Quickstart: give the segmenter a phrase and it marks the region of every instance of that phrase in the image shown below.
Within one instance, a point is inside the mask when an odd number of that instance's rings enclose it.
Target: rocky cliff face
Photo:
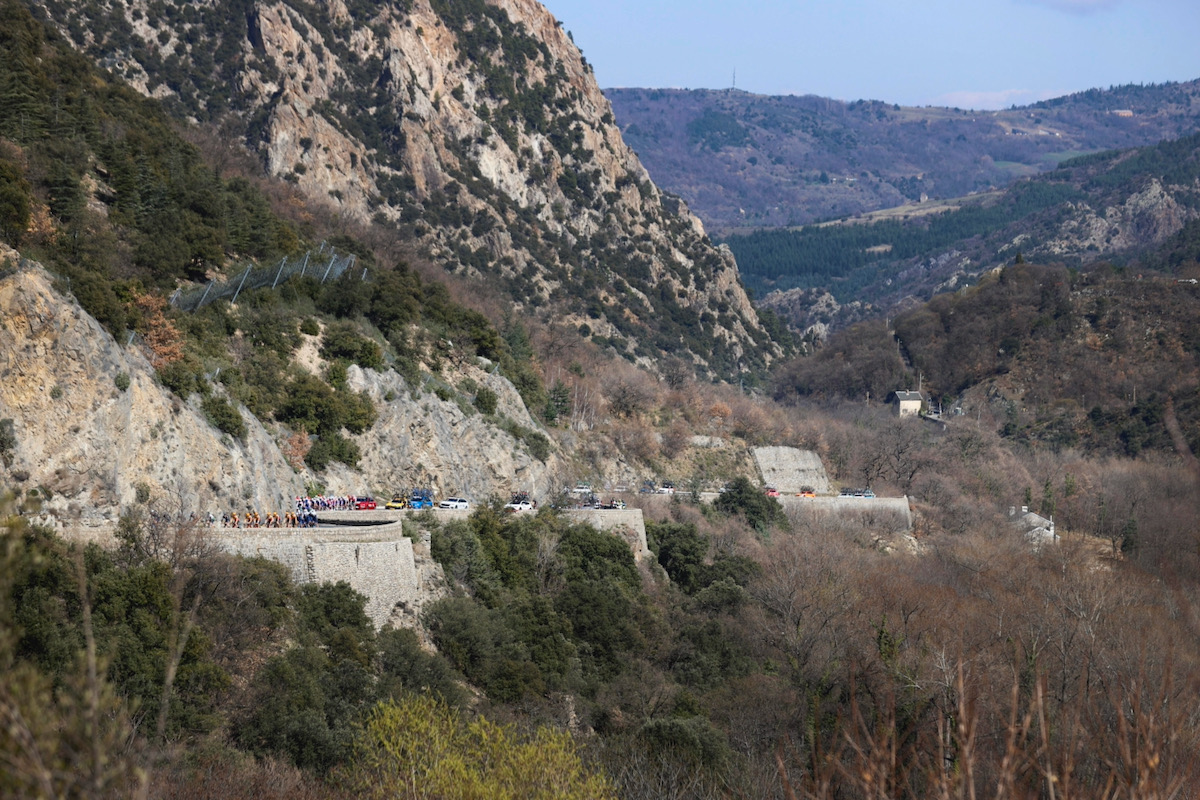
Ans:
[[[16,444],[3,484],[49,491],[48,510],[92,524],[111,522],[121,508],[134,504],[143,485],[164,510],[202,511],[240,508],[281,509],[286,499],[303,492],[303,481],[285,461],[270,434],[250,417],[245,443],[232,440],[210,425],[195,403],[183,403],[158,384],[150,365],[137,346],[123,348],[91,317],[51,288],[50,277],[37,266],[26,261],[18,271],[0,280],[0,417],[13,419]]]
[[[380,4],[355,0],[310,4],[295,0],[207,3],[133,0],[76,7],[52,2],[43,7],[79,46],[147,93],[162,98],[194,118],[227,124],[264,158],[267,168],[348,217],[376,222],[418,243],[424,255],[510,296],[522,313],[543,315],[601,337],[626,356],[650,364],[656,350],[688,351],[703,372],[730,377],[742,368],[765,365],[776,353],[739,281],[733,257],[710,244],[699,222],[679,200],[661,195],[615,125],[610,108],[577,48],[547,10],[534,0],[407,0]]]
[[[1145,187],[1109,205],[1097,209],[1086,203],[1068,204],[1056,233],[1044,243],[1032,249],[1030,253],[1048,258],[1055,256],[1080,256],[1092,252],[1109,253],[1151,248],[1161,244],[1184,227],[1187,222],[1196,217],[1196,212],[1178,201],[1182,198],[1189,199],[1200,194],[1200,183],[1192,187],[1166,186],[1158,179],[1151,178]]]
[[[0,419],[12,419],[15,445],[0,464],[0,484],[47,494],[46,510],[63,519],[80,520],[84,526],[107,526],[148,492],[151,504],[168,511],[281,510],[317,478],[307,470],[295,471],[279,448],[288,432],[266,427],[243,409],[248,432],[243,442],[221,433],[207,421],[196,395],[184,403],[159,384],[137,341],[123,347],[72,301],[55,292],[50,275],[5,247],[0,261],[21,265],[0,279]],[[544,493],[561,465],[556,454],[535,459],[526,446],[470,410],[432,394],[410,393],[395,372],[382,374],[353,367],[348,378],[352,388],[369,392],[381,411],[376,426],[356,439],[364,455],[357,470],[337,466],[321,476],[327,492],[345,494],[417,485],[431,486],[441,494],[466,493],[476,501],[517,488]],[[498,395],[498,412],[524,428],[535,428],[510,382],[476,367],[464,367],[461,375],[493,390]]]

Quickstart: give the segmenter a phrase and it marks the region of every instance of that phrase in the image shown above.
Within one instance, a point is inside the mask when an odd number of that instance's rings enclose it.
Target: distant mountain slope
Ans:
[[[52,0],[26,4],[50,18],[78,49],[178,113],[215,126],[262,157],[269,171],[348,217],[377,224],[446,268],[481,280],[480,297],[582,332],[631,360],[651,365],[662,351],[685,354],[704,375],[726,377],[765,367],[778,352],[742,289],[732,257],[710,244],[698,220],[676,199],[663,197],[622,137],[585,59],[547,10],[534,0],[417,0],[380,4],[356,0],[313,4],[300,0],[207,2],[103,3],[81,4]]]
[[[941,405],[949,416],[957,404],[994,419],[1005,437],[1096,453],[1135,456],[1144,450],[1173,452],[1185,444],[1194,452],[1200,449],[1200,333],[1200,288],[1189,279],[1181,280],[1099,270],[1083,273],[1058,266],[1019,264],[997,270],[966,291],[943,294],[892,319],[867,322],[836,333],[814,356],[797,359],[778,373],[777,397],[810,396],[861,398],[867,393],[882,399],[897,388],[921,385],[935,407]]]
[[[929,107],[906,107],[875,101],[844,102],[812,96],[761,96],[733,90],[606,89],[626,141],[637,152],[658,185],[683,197],[706,224],[717,230],[746,227],[796,225],[915,202],[923,197],[948,198],[1004,186],[1016,178],[1055,167],[1061,160],[1090,151],[1148,145],[1200,130],[1200,80],[1185,83],[1096,89],[1024,107],[995,112]]]
[[[1174,272],[1200,255],[1200,133],[1182,139],[1127,151],[1109,151],[1067,161],[1051,172],[1019,182],[1006,191],[968,199],[928,214],[897,215],[871,223],[853,221],[788,230],[763,230],[726,240],[739,260],[745,282],[759,292],[821,289],[830,292],[837,302],[863,301],[887,310],[974,282],[980,274],[1018,257],[1078,267],[1105,260]],[[791,309],[792,324],[803,329],[811,325],[789,295],[764,297],[766,305]]]

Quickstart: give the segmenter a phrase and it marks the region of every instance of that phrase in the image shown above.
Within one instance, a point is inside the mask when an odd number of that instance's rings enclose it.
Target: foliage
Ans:
[[[10,418],[0,419],[0,461],[6,468],[11,466],[13,455],[17,445],[17,439],[15,434],[14,421]]]
[[[342,359],[359,365],[365,368],[378,369],[382,367],[382,351],[378,344],[360,335],[356,326],[347,320],[327,325],[322,341],[321,356],[330,360]]]
[[[474,405],[482,414],[491,415],[496,413],[498,397],[494,391],[485,387],[481,387],[475,394]]]
[[[739,587],[744,587],[757,570],[756,564],[744,557],[719,553],[710,560],[709,556],[710,544],[709,538],[698,531],[694,523],[655,522],[651,520],[646,523],[648,544],[672,582],[688,595],[700,595],[710,602],[717,601],[718,592],[728,592],[732,586],[734,603],[739,602]],[[727,582],[705,595],[704,591],[718,582]]]
[[[841,303],[858,298],[863,288],[876,281],[886,267],[949,247],[955,243],[999,231],[1008,224],[1081,197],[1078,189],[1057,181],[1025,182],[1010,189],[1001,201],[989,204],[974,203],[940,214],[904,221],[881,221],[865,224],[810,226],[795,230],[764,230],[746,235],[731,236],[726,240],[752,285],[759,286],[766,279],[783,288],[827,287]]]
[[[452,598],[434,604],[427,612],[427,623],[438,646],[466,676],[494,697],[512,701],[530,692],[608,680],[620,672],[625,655],[641,650],[644,640],[635,621],[637,604],[642,602],[640,583],[629,548],[622,539],[586,526],[571,525],[551,514],[504,518],[489,508],[481,508],[466,522],[450,523],[433,534],[432,553],[447,572],[471,590],[475,598]]]
[[[767,496],[762,488],[754,485],[745,477],[739,476],[729,483],[714,503],[715,508],[729,514],[741,514],[750,526],[761,533],[767,532],[771,527],[783,524],[786,520],[783,510],[777,499]]]
[[[873,399],[882,403],[892,392],[906,387],[909,380],[897,343],[882,322],[873,321],[860,323],[833,335],[814,355],[798,357],[782,366],[776,373],[774,395],[779,400],[793,400],[799,397],[839,397],[857,400]]]
[[[518,736],[515,731],[481,717],[466,721],[459,713],[430,697],[409,696],[386,702],[373,710],[355,741],[353,759],[339,777],[357,795],[372,798],[411,798],[433,796],[447,798],[496,798],[500,800],[577,798],[591,800],[617,797],[613,787],[602,774],[584,766],[569,734],[540,727],[529,737]]]
[[[202,409],[209,420],[216,428],[243,442],[247,433],[246,424],[238,410],[223,396],[216,394],[212,394],[204,398],[201,404]]]
[[[0,239],[15,247],[20,246],[30,222],[31,204],[31,187],[16,165],[4,158],[0,158]]]

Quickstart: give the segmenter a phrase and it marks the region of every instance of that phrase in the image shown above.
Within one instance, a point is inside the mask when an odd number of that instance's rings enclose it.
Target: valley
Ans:
[[[536,1],[0,2],[0,195],[0,794],[7,797],[452,798],[1190,797],[1200,782],[1200,402],[1198,168],[1192,84],[1113,88],[994,114],[709,92],[626,90],[605,97],[569,33]],[[680,129],[690,137],[697,195],[676,196],[651,143],[667,143]],[[773,200],[734,215],[714,180],[732,162]],[[298,500],[318,522],[287,519]]]

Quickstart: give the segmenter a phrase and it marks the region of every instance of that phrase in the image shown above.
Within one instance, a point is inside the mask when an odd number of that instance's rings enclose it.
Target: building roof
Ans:
[[[918,391],[896,390],[894,395],[898,401],[915,401],[920,402],[924,400],[922,393]]]

